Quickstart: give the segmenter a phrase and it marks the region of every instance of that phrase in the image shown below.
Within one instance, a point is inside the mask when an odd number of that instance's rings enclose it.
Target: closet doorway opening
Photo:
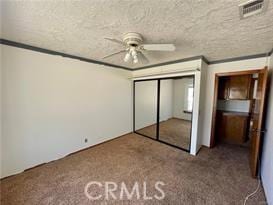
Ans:
[[[134,80],[134,114],[134,126],[133,128],[135,133],[174,147],[188,152],[190,151],[192,130],[192,115],[194,100],[194,75],[187,76],[175,77],[152,79],[138,80]]]

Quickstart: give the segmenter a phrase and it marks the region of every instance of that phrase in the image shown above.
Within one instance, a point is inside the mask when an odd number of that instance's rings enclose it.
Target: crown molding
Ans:
[[[130,68],[113,64],[109,63],[107,63],[91,59],[77,56],[60,52],[42,48],[25,44],[12,41],[4,39],[0,39],[0,44],[21,48],[38,52],[53,55],[58,55],[64,57],[78,60],[86,62],[91,63],[108,66],[118,68],[120,69],[131,70]]]
[[[267,57],[269,53],[260,53],[262,54],[257,54],[253,55],[243,56],[231,58],[224,59],[212,61],[209,62],[209,65],[214,64],[216,64],[230,62],[234,61],[247,60],[256,58]]]
[[[196,60],[202,60],[209,65],[229,62],[236,61],[245,60],[257,58],[270,56],[273,52],[273,49],[267,53],[263,53],[252,55],[237,57],[218,60],[210,61],[204,56],[203,55],[186,58],[155,64],[144,66],[143,67],[131,68],[114,64],[104,62],[91,59],[77,56],[60,52],[42,48],[25,44],[12,41],[4,39],[0,39],[0,44],[16,47],[30,50],[34,51],[48,54],[53,55],[58,55],[64,57],[78,60],[86,62],[91,63],[108,66],[112,67],[126,70],[131,71],[146,69],[161,66],[167,65],[184,62]]]
[[[269,57],[273,52],[273,47],[272,50],[268,53]]]

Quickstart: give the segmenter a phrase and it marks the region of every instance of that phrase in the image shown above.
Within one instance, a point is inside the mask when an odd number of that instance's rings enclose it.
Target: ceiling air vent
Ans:
[[[242,19],[262,12],[265,11],[267,0],[250,0],[246,2],[239,5],[240,18]]]

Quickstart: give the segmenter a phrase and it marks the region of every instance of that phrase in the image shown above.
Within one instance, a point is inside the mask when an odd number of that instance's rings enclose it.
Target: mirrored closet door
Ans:
[[[193,103],[194,79],[192,76],[188,77],[160,80],[160,111],[159,134],[159,140],[165,142],[169,144],[189,151],[190,147],[191,136],[192,114]]]
[[[144,80],[140,80],[134,81],[134,132],[141,135],[148,137],[163,143],[190,152],[192,121],[192,114],[194,95],[194,76],[184,76],[182,77],[177,77],[160,79]]]

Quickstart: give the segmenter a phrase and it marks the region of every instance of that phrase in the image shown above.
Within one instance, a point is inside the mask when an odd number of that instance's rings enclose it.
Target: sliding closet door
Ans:
[[[156,139],[157,137],[157,101],[158,89],[157,91],[158,84],[158,80],[151,80],[147,81],[135,81],[134,84],[134,117],[135,115],[134,131],[145,136]]]
[[[160,98],[159,129],[159,140],[166,143],[174,146],[188,151],[190,150],[191,134],[192,115],[193,101],[194,79],[192,75],[188,77],[170,79],[166,79],[160,80]]]

